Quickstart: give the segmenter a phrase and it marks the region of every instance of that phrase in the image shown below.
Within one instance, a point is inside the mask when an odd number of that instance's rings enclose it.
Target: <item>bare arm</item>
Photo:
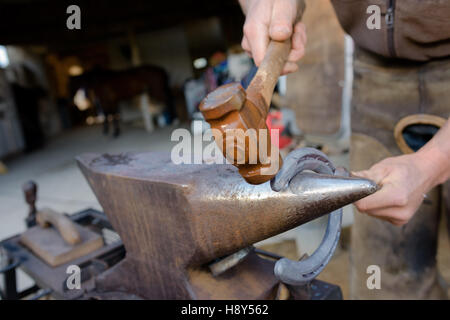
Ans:
[[[424,195],[434,187],[447,181],[450,177],[450,119],[446,123],[432,139],[416,153],[388,158],[374,165],[368,170],[354,173],[356,175],[368,178],[373,180],[382,186],[381,190],[374,194],[359,201],[355,204],[359,210],[368,214],[388,221],[396,225],[402,225],[408,222],[412,217],[424,199]]]
[[[433,139],[417,152],[421,155],[425,162],[429,162],[430,169],[432,177],[432,186],[437,186],[435,185],[441,184],[450,179],[450,118],[445,124],[433,138]]]

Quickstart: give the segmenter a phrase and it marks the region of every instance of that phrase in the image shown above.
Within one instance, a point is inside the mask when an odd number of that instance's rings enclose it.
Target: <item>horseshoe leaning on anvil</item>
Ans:
[[[368,180],[359,178],[332,180],[321,175],[314,174],[302,173],[303,171],[308,170],[321,174],[345,177],[350,177],[349,173],[343,168],[336,169],[324,154],[316,149],[308,148],[303,148],[292,151],[286,158],[283,166],[276,176],[271,181],[271,186],[274,191],[280,191],[287,187],[295,194],[306,194],[310,197],[315,197],[319,193],[327,192],[333,198],[333,191],[339,193],[343,191],[347,188],[357,193],[371,188],[375,191],[377,188],[375,184]],[[327,264],[333,255],[339,241],[343,209],[339,208],[329,214],[327,226],[324,237],[320,245],[311,256],[297,262],[284,258],[277,261],[274,270],[276,276],[284,283],[292,285],[300,285],[305,284],[317,277]],[[361,197],[368,195],[361,193]],[[321,183],[323,187],[320,188]]]

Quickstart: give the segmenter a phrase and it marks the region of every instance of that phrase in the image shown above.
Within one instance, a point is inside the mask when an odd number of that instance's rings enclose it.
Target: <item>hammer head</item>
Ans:
[[[203,115],[207,121],[212,120],[216,120],[233,111],[239,111],[243,107],[246,100],[246,93],[244,89],[240,83],[232,83],[221,86],[207,95],[205,99],[201,103],[199,108]]]
[[[266,124],[267,109],[264,100],[260,96],[252,94],[248,95],[240,83],[231,83],[220,87],[209,94],[201,103],[199,108],[206,120],[211,126],[216,143],[228,161],[237,167],[241,176],[250,184],[261,184],[271,179],[278,171],[282,164],[282,160],[277,147],[271,145],[271,136]]]

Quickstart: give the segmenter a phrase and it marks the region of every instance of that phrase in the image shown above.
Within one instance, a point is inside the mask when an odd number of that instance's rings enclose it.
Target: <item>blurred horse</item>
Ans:
[[[132,99],[139,95],[146,94],[154,101],[158,104],[163,104],[170,119],[174,114],[173,100],[169,84],[169,78],[167,73],[164,69],[154,66],[142,66],[125,70],[117,71],[109,70],[96,67],[90,71],[86,72],[79,76],[71,77],[70,84],[70,91],[73,98],[80,88],[85,91],[87,97],[92,105],[101,113],[105,116],[104,127],[104,133],[108,135],[109,129],[109,120],[111,117],[114,129],[113,134],[116,138],[120,133],[120,125],[119,102]]]

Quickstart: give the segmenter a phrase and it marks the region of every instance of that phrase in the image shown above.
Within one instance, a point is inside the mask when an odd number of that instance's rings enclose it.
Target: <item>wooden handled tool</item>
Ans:
[[[241,176],[250,184],[261,184],[271,179],[282,166],[282,159],[276,147],[271,145],[271,136],[266,124],[266,119],[275,86],[286,62],[291,48],[291,39],[284,42],[270,41],[266,54],[255,76],[246,91],[239,83],[233,83],[222,86],[209,94],[201,103],[199,108],[206,120],[211,125],[216,143],[228,161],[237,167]]]
[[[291,48],[291,43],[290,39],[284,42],[270,41],[266,54],[258,70],[246,91],[248,99],[255,95],[255,101],[258,99],[257,96],[261,96],[265,102],[265,107],[269,107],[272,99],[273,92],[286,62]],[[269,112],[267,108],[266,113]]]
[[[71,245],[75,245],[81,242],[81,238],[80,234],[75,225],[68,217],[53,210],[48,208],[43,208],[37,212],[36,220],[39,225],[43,228],[47,228],[51,225],[57,229],[61,236],[67,243]]]
[[[29,214],[26,220],[28,229],[21,235],[20,240],[21,244],[25,246],[37,256],[51,266],[54,267],[64,264],[95,251],[103,246],[103,239],[101,235],[73,221],[66,216],[48,208],[36,209],[37,193],[38,187],[36,183],[32,181],[28,181],[23,187],[25,199],[29,206]],[[51,224],[54,228],[48,228]]]
[[[268,113],[273,92],[290,50],[290,40],[283,42],[271,41],[265,57],[254,78],[245,92],[240,83],[232,83],[220,87],[208,95],[200,105],[200,110],[213,129],[214,137],[216,142],[226,158],[238,168],[240,173],[246,181],[252,184],[258,184],[268,181],[275,175],[282,164],[282,159],[279,153],[271,143],[270,133],[266,124],[266,118]],[[265,174],[264,169],[268,170],[273,167],[269,174]],[[259,152],[263,146],[266,152]],[[251,133],[249,129],[255,129]]]

